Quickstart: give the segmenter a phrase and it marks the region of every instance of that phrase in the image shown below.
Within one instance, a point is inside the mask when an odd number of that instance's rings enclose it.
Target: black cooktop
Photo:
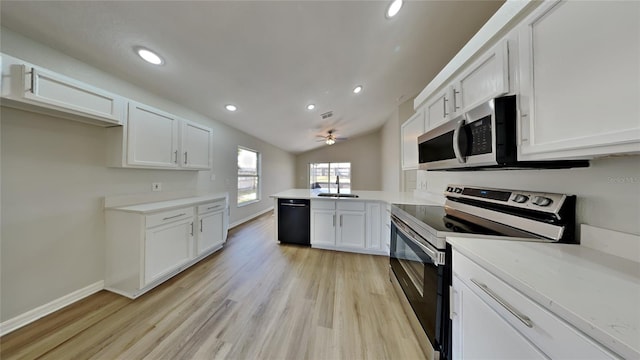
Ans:
[[[437,231],[452,231],[446,227],[444,219],[446,214],[444,206],[424,205],[393,204],[398,208],[402,210],[411,216],[416,220]]]
[[[467,221],[448,214],[445,206],[422,205],[394,204],[394,206],[400,209],[411,217],[426,229],[438,236],[446,236],[446,233],[466,233],[482,235],[507,236],[507,233],[501,232],[496,229],[490,229],[478,224]]]

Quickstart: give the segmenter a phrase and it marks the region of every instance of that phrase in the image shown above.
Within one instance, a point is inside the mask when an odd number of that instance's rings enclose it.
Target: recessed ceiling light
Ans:
[[[237,110],[237,107],[236,106],[231,104],[227,104],[226,106],[225,104],[225,109],[229,111],[233,112]]]
[[[164,61],[160,56],[153,52],[145,48],[139,47],[136,51],[139,56],[146,61],[152,64],[156,65],[160,65],[164,64]]]
[[[361,92],[363,88],[361,85],[356,86],[353,90],[353,93],[357,94]]]
[[[395,16],[399,11],[403,5],[403,0],[393,0],[392,2],[387,9],[386,16],[387,18],[391,18]]]
[[[315,105],[314,104],[310,104],[306,106],[306,109],[309,110],[313,110],[315,109]]]

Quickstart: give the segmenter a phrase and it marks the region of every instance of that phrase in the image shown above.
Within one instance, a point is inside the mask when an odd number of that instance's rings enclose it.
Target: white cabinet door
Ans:
[[[224,215],[225,211],[216,212],[202,215],[199,218],[199,231],[197,239],[197,255],[200,255],[214,248],[221,246],[224,242],[225,227],[224,224]]]
[[[592,157],[610,154],[640,151],[640,30],[640,1],[563,1],[545,3],[524,20],[519,30],[521,98],[520,105],[522,115],[520,159],[527,160]]]
[[[193,218],[160,226],[146,230],[144,249],[144,283],[145,285],[162,276],[175,270],[187,262],[192,258]]]
[[[381,239],[382,226],[381,222],[382,218],[381,213],[381,204],[376,202],[368,202],[366,205],[366,248],[374,250],[382,250]]]
[[[311,245],[321,245],[336,246],[336,212],[333,210],[319,210],[311,209]]]
[[[127,159],[128,165],[169,168],[178,168],[178,126],[179,120],[171,115],[144,105],[135,103],[129,103],[128,126]]]
[[[494,311],[479,297],[460,280],[453,275],[452,342],[452,359],[548,359],[545,355],[512,327]]]
[[[446,88],[429,100],[426,105],[426,125],[427,123],[426,129],[428,130],[438,126],[443,123],[448,119],[451,112],[451,106],[450,101],[452,97],[451,94],[452,90],[448,85]]]
[[[421,109],[409,119],[401,125],[401,144],[402,168],[403,170],[416,169],[418,168],[418,147],[417,138],[425,132],[425,120],[424,111]]]
[[[124,103],[124,99],[115,95],[59,74],[33,67],[28,68],[23,65],[22,70],[24,74],[24,98],[58,110],[68,110],[112,123],[116,125],[122,124],[122,119]]]
[[[336,238],[336,244],[341,247],[364,249],[365,247],[365,231],[366,233],[365,224],[365,212],[361,211],[337,211],[338,221],[338,234]]]
[[[504,40],[486,52],[456,79],[454,89],[452,109],[456,114],[469,110],[491,99],[509,92],[509,85],[508,46],[508,42]]]
[[[211,169],[211,155],[212,129],[190,122],[182,120],[181,162],[183,167],[194,169]]]

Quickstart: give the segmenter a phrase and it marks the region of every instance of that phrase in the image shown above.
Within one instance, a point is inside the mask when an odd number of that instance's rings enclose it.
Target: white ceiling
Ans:
[[[503,1],[408,1],[394,19],[386,19],[384,14],[389,1],[1,1],[1,22],[4,26],[214,119],[221,121],[290,152],[298,153],[324,145],[314,139],[317,134],[335,128],[339,137],[353,137],[376,130],[389,118],[399,104],[422,90],[427,84],[501,5]],[[134,46],[145,46],[161,54],[167,63],[159,67],[146,64],[133,53]],[[239,110],[232,114],[223,108],[228,102],[237,105]],[[320,114],[332,110],[334,117],[322,121]],[[361,83],[365,89],[356,96],[351,89]],[[308,103],[317,104],[314,111],[305,110]]]

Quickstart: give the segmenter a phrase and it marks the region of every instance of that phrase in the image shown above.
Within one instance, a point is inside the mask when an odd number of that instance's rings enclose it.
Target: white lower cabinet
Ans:
[[[228,227],[228,208],[226,196],[215,200],[208,198],[195,203],[189,199],[169,201],[172,210],[162,210],[162,206],[168,202],[157,203],[160,208],[154,208],[155,203],[151,203],[113,208],[107,208],[105,213],[106,227],[106,252],[105,289],[130,298],[136,298],[215,251],[221,248],[225,241]],[[175,202],[181,202],[179,207],[175,207]]]
[[[144,251],[144,284],[146,285],[186,263],[193,257],[193,218],[188,218],[184,220],[171,223],[146,230],[145,234]]]
[[[382,205],[378,202],[350,200],[311,200],[311,243],[312,247],[364,253],[381,254],[388,254],[388,249],[383,245],[380,238],[382,230],[380,209]]]
[[[563,359],[614,359],[618,357],[601,345],[557,316],[541,306],[464,255],[454,250],[452,258],[453,264],[451,307],[453,355],[453,359],[473,359],[480,358],[493,359],[540,358]]]
[[[338,221],[336,241],[336,246],[343,248],[349,248],[360,249],[365,248],[365,211],[354,211],[338,210],[337,213]]]
[[[223,201],[222,202],[207,204],[198,206],[199,231],[197,235],[197,255],[199,256],[210,252],[220,248],[224,243],[226,239],[226,234],[228,226],[226,223],[226,205]]]
[[[453,331],[452,336],[452,359],[546,359],[545,355],[512,327],[494,311],[477,295],[454,275],[453,280],[455,311],[455,315],[452,320]]]

